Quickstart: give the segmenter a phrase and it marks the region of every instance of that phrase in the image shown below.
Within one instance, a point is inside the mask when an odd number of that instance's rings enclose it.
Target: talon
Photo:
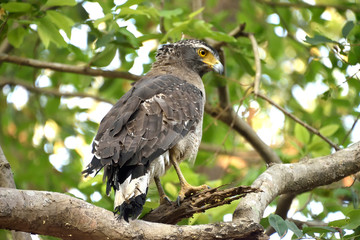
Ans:
[[[164,196],[160,196],[160,205],[167,204],[167,205],[171,205],[172,202],[171,201],[167,195],[162,195]]]
[[[179,206],[180,206],[181,203],[183,199],[182,197],[178,196],[176,202],[178,207]]]

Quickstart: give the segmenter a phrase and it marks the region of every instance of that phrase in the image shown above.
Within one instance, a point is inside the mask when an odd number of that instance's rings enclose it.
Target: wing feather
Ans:
[[[93,144],[93,152],[95,156],[84,173],[89,174],[94,171],[98,171],[105,166],[105,171],[104,175],[107,179],[107,193],[109,193],[111,187],[115,189],[130,175],[134,178],[138,177],[145,173],[151,162],[165,152],[174,146],[190,131],[195,123],[201,121],[202,116],[203,96],[202,92],[193,85],[170,75],[156,77],[152,79],[144,79],[139,82],[117,102],[100,123],[99,129]]]

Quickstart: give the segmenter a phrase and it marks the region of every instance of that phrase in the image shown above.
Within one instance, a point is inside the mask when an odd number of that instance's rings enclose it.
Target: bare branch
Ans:
[[[360,171],[360,141],[347,148],[336,152],[330,155],[302,161],[298,163],[288,164],[277,164],[270,167],[253,182],[252,187],[259,188],[262,192],[255,193],[251,193],[245,196],[237,207],[234,213],[234,219],[243,218],[247,218],[255,222],[259,222],[263,215],[265,209],[278,195],[290,193],[295,194],[300,193],[325,185],[335,182],[345,177]]]
[[[261,225],[247,220],[236,222],[222,223],[188,226],[169,225],[165,224],[148,222],[140,220],[135,220],[128,223],[123,220],[116,220],[113,213],[100,207],[97,207],[82,200],[63,194],[51,192],[24,190],[19,190],[4,188],[0,188],[0,228],[19,230],[45,235],[49,235],[65,239],[135,239],[230,239],[265,239]]]
[[[100,97],[99,96],[83,93],[65,93],[58,91],[54,89],[41,88],[35,87],[28,83],[23,81],[17,80],[10,80],[2,78],[0,78],[0,88],[1,88],[6,85],[17,86],[21,86],[30,91],[35,93],[49,95],[60,97],[79,97],[84,98],[88,97],[94,99],[98,101],[106,102],[112,104],[114,104],[114,102]]]
[[[259,54],[258,45],[256,40],[253,34],[251,32],[248,36],[251,42],[253,51],[254,53],[254,58],[256,70],[255,74],[254,85],[254,90],[255,96],[257,95],[259,91],[259,87],[261,79],[261,64]]]
[[[208,102],[205,106],[205,111],[212,116],[217,118],[226,124],[230,126],[234,120],[233,129],[245,138],[260,155],[264,159],[267,164],[280,163],[282,162],[276,153],[267,145],[263,142],[252,128],[236,114],[231,107],[228,111],[224,111],[220,108],[215,108],[211,106]]]
[[[162,15],[160,18],[159,24],[161,33],[165,35],[166,33],[166,31],[164,23],[165,18]],[[160,2],[160,6],[161,10],[164,10],[165,0],[161,0]]]
[[[91,68],[87,66],[77,66],[65,64],[49,62],[39,61],[40,60],[26,58],[4,54],[0,54],[0,62],[7,62],[38,68],[50,69],[56,71],[73,73],[86,75],[93,76],[101,76],[111,78],[121,78],[136,81],[141,77],[127,72],[113,71],[109,71],[98,69]]]
[[[304,2],[298,2],[294,3],[290,2],[279,2],[260,0],[254,0],[260,3],[274,7],[279,7],[288,8],[292,7],[297,8],[320,8],[324,9],[329,8],[335,8],[335,9],[343,11],[350,10],[354,12],[360,12],[360,7],[359,9],[355,2],[353,6],[353,8],[348,5],[339,5],[323,4],[319,4],[311,5]]]
[[[344,144],[346,140],[354,129],[357,123],[360,118],[360,113],[359,113],[352,126],[347,133],[344,138],[342,142],[341,143],[342,146]]]
[[[195,0],[191,1],[192,3],[192,11],[194,12],[202,8],[203,6],[203,0]],[[203,20],[203,12],[201,12],[195,16],[196,19]]]
[[[321,138],[337,151],[340,150],[339,146],[338,146],[329,139],[327,138],[316,129],[305,123],[298,118],[294,115],[289,112],[277,104],[272,100],[266,96],[262,94],[259,93],[256,95],[268,102],[275,107],[285,114],[285,115],[289,117],[304,127],[309,131],[314,134],[315,134]]]
[[[172,202],[168,204],[163,204],[158,207],[147,214],[141,219],[152,222],[172,224],[176,224],[183,219],[192,217],[196,213],[206,212],[206,210],[227,204],[229,204],[233,201],[243,197],[247,194],[253,192],[259,191],[250,187],[245,186],[236,187],[227,189],[220,190],[220,187],[209,189],[199,192],[184,199],[184,200],[179,207],[176,202]]]
[[[238,157],[245,160],[247,162],[254,164],[259,163],[261,159],[258,153],[258,152],[251,150],[253,151],[237,151],[236,149],[228,150],[227,150],[220,146],[213,144],[209,144],[202,142],[199,147],[199,151],[203,151],[207,152],[214,153],[231,156]]]

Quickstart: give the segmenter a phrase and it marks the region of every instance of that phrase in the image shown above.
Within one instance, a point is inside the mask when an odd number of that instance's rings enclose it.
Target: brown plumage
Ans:
[[[166,197],[160,185],[159,178],[173,164],[179,176],[181,187],[179,197],[180,201],[185,196],[186,192],[203,188],[194,188],[187,183],[181,173],[178,163],[186,159],[193,161],[196,157],[202,134],[202,126],[205,98],[204,86],[201,79],[202,75],[212,69],[221,73],[223,68],[219,60],[218,53],[204,42],[197,40],[183,40],[172,44],[164,45],[158,50],[155,62],[150,71],[143,77],[124,95],[120,99],[106,115],[101,122],[98,132],[93,143],[93,150],[94,156],[91,162],[83,172],[86,175],[99,171],[104,167],[104,179],[107,183],[107,195],[113,187],[115,191],[115,212],[119,213],[119,217],[128,221],[129,216],[134,219],[141,213],[146,197],[149,183],[154,177],[162,199]]]

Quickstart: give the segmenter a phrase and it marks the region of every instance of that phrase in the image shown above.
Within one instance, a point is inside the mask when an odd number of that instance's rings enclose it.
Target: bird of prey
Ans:
[[[181,188],[179,194],[178,203],[182,201],[187,194],[204,189],[206,185],[194,187],[187,183],[179,167],[179,163],[186,159],[194,161],[196,157],[202,136],[202,127],[205,99],[204,85],[201,78],[205,73],[214,70],[222,75],[223,67],[220,61],[218,52],[203,41],[191,39],[163,45],[157,52],[156,60],[153,64],[151,70],[137,82],[133,86],[127,93],[122,96],[101,121],[97,134],[93,142],[93,159],[83,172],[86,176],[94,172],[98,173],[104,167],[104,180],[107,184],[106,192],[109,196],[112,187],[115,191],[114,212],[127,221],[135,219],[141,214],[146,198],[149,182],[154,179],[160,195],[160,203],[168,201],[159,179],[172,164],[179,178]]]

